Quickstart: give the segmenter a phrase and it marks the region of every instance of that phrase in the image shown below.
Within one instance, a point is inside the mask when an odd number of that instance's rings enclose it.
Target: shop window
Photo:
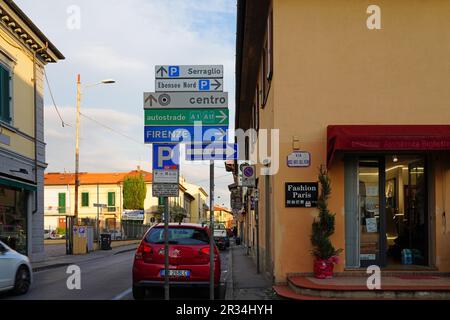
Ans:
[[[82,195],[82,207],[89,207],[89,193],[87,192],[83,192]]]
[[[115,212],[116,210],[115,205],[115,192],[108,192],[108,212]]]
[[[12,122],[11,113],[12,115],[11,104],[12,89],[11,82],[11,75],[10,70],[5,67],[4,65],[0,64],[0,120],[9,124]]]
[[[23,254],[27,255],[27,192],[8,188],[0,186],[0,240],[13,249]]]
[[[58,211],[61,215],[62,214],[66,213],[66,194],[64,193],[59,193],[58,196]]]

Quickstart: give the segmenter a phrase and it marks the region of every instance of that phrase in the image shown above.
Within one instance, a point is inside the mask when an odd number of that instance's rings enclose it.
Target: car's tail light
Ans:
[[[200,254],[202,254],[206,256],[209,256],[210,254],[210,248],[208,247],[204,247],[200,249]],[[215,252],[214,259],[215,260],[219,259],[218,258],[218,253],[216,249],[214,247],[214,254]]]
[[[153,248],[149,245],[143,241],[138,248],[135,255],[135,259],[139,260],[142,259],[144,254],[152,254],[153,252]]]

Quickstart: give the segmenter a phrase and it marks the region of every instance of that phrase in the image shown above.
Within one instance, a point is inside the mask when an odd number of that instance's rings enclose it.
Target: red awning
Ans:
[[[450,150],[450,125],[330,125],[327,129],[327,165],[330,166],[336,151],[420,151],[443,150]]]

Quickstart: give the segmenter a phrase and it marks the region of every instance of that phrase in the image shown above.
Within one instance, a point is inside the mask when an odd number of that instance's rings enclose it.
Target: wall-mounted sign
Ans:
[[[122,219],[125,220],[144,220],[144,210],[124,210],[122,214]]]
[[[244,165],[241,167],[242,175],[242,186],[245,187],[256,187],[256,166],[254,165]]]
[[[318,183],[296,182],[285,182],[285,207],[317,207],[318,189]]]
[[[287,156],[287,166],[290,167],[309,167],[311,162],[310,157],[311,159],[310,154],[309,152],[301,151],[295,151],[293,152]]]

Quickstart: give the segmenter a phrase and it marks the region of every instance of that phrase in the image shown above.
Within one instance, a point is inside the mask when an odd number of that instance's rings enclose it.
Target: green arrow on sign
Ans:
[[[223,109],[145,109],[145,119],[144,124],[148,126],[155,125],[153,126],[170,125],[194,125],[194,121],[201,121],[203,125],[229,125],[229,110],[225,108]]]

